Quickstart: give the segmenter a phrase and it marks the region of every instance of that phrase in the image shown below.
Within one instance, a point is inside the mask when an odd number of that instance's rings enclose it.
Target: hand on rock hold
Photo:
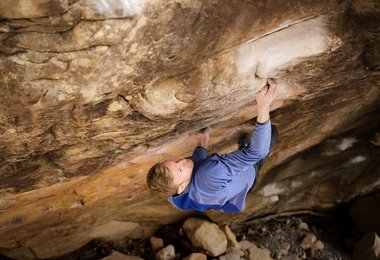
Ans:
[[[263,87],[256,95],[256,98],[258,109],[257,123],[263,123],[269,120],[269,116],[270,106],[273,101],[277,95],[279,86],[272,79],[268,79],[268,84]]]
[[[207,148],[209,140],[210,132],[210,127],[208,127],[201,129],[199,132],[190,134],[190,136],[191,136],[197,140],[197,145],[202,147]]]

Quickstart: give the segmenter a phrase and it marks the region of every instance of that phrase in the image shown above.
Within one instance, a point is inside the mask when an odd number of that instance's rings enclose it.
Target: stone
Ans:
[[[153,252],[156,252],[164,247],[164,241],[160,238],[158,238],[153,236],[151,237],[150,238],[150,242]]]
[[[236,237],[235,235],[229,227],[230,226],[226,225],[224,227],[224,232],[226,235],[227,241],[228,239],[228,244],[233,247],[234,247],[239,250],[240,250],[240,246],[237,240],[236,241]]]
[[[282,256],[287,255],[291,247],[291,244],[289,243],[284,243],[280,245],[280,248],[278,252],[276,252],[276,254],[277,258],[281,258]]]
[[[294,254],[289,254],[291,255],[284,256],[280,259],[282,260],[301,260],[301,259],[298,255]]]
[[[260,248],[255,245],[253,245],[247,249],[248,253],[248,259],[251,260],[272,260],[270,253],[268,249],[264,249]]]
[[[164,248],[160,250],[155,254],[155,258],[158,260],[174,260],[176,258],[175,253],[175,249],[173,245],[169,245]]]
[[[324,248],[324,243],[320,240],[318,240],[314,242],[311,247],[313,250],[323,250]]]
[[[241,250],[246,250],[250,248],[251,247],[255,246],[255,244],[247,240],[241,240],[243,241],[239,241],[239,243]]]
[[[315,235],[310,233],[306,234],[302,241],[300,245],[301,245],[301,247],[305,249],[310,248],[313,244],[317,240]]]
[[[240,250],[235,247],[231,247],[231,246],[227,248],[226,253],[225,255],[219,257],[220,260],[222,259],[231,260],[240,260],[243,256],[244,258],[245,254],[244,252]]]
[[[348,211],[349,216],[353,219],[355,223],[363,234],[373,231],[380,233],[380,210],[378,206],[380,199],[380,192],[372,195],[363,197],[356,200],[352,207]]]
[[[205,254],[199,253],[193,253],[183,259],[184,260],[207,260],[207,256]]]
[[[111,254],[101,259],[102,260],[139,260],[144,259],[137,256],[135,256],[125,255],[117,251],[112,251]]]
[[[227,240],[226,236],[222,230],[214,223],[205,220],[194,218],[188,218],[184,223],[182,227],[185,233],[190,240],[193,244],[193,245],[201,248],[207,251],[207,255],[208,254],[215,257],[220,255],[226,252],[227,244]]]
[[[372,232],[365,235],[364,235],[362,239],[356,243],[353,255],[353,260],[358,260],[365,259],[372,260],[379,259],[380,257],[380,239],[376,232]]]
[[[303,222],[302,222],[298,224],[298,229],[307,231],[308,229],[309,231],[309,227],[307,223]]]

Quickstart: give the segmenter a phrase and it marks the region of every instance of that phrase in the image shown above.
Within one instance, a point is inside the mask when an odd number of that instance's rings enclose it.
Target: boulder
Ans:
[[[227,246],[227,240],[226,236],[222,230],[216,224],[209,221],[204,220],[195,218],[188,218],[184,223],[182,227],[186,234],[193,244],[193,245],[201,248],[207,251],[208,254],[215,257],[225,253]]]
[[[378,235],[374,232],[373,232],[366,234],[361,240],[356,243],[353,255],[353,260],[364,260],[362,259],[371,260],[376,260],[380,259],[380,239]]]

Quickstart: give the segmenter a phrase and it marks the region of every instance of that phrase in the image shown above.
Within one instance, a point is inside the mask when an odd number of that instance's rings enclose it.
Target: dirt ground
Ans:
[[[302,214],[304,215],[282,216],[261,220],[256,219],[246,223],[231,227],[235,234],[238,241],[244,240],[248,240],[260,247],[269,249],[272,259],[278,259],[291,255],[297,259],[310,259],[315,260],[320,259],[343,260],[350,259],[354,248],[355,242],[359,239],[360,235],[354,225],[348,217],[334,216],[317,216],[310,214]],[[109,242],[98,240],[94,240],[85,246],[69,254],[68,254],[57,259],[61,260],[80,259],[100,259],[110,254],[113,249],[127,255],[139,256],[145,259],[155,259],[150,245],[149,240],[135,240],[126,238],[117,242]],[[165,246],[171,244],[175,247],[177,259],[181,259],[194,252],[202,252],[202,250],[193,246],[181,229],[182,222],[162,227],[156,232],[155,236],[163,239]],[[323,248],[315,249],[302,247],[303,241],[308,234],[313,234],[317,240],[320,240]]]

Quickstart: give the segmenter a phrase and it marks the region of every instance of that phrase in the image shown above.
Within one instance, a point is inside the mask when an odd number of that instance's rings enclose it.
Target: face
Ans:
[[[190,159],[182,159],[178,161],[173,161],[169,160],[162,163],[162,165],[166,166],[169,169],[173,176],[174,185],[179,187],[177,192],[180,194],[187,187],[190,182],[192,176],[192,172],[194,167],[194,162]]]

